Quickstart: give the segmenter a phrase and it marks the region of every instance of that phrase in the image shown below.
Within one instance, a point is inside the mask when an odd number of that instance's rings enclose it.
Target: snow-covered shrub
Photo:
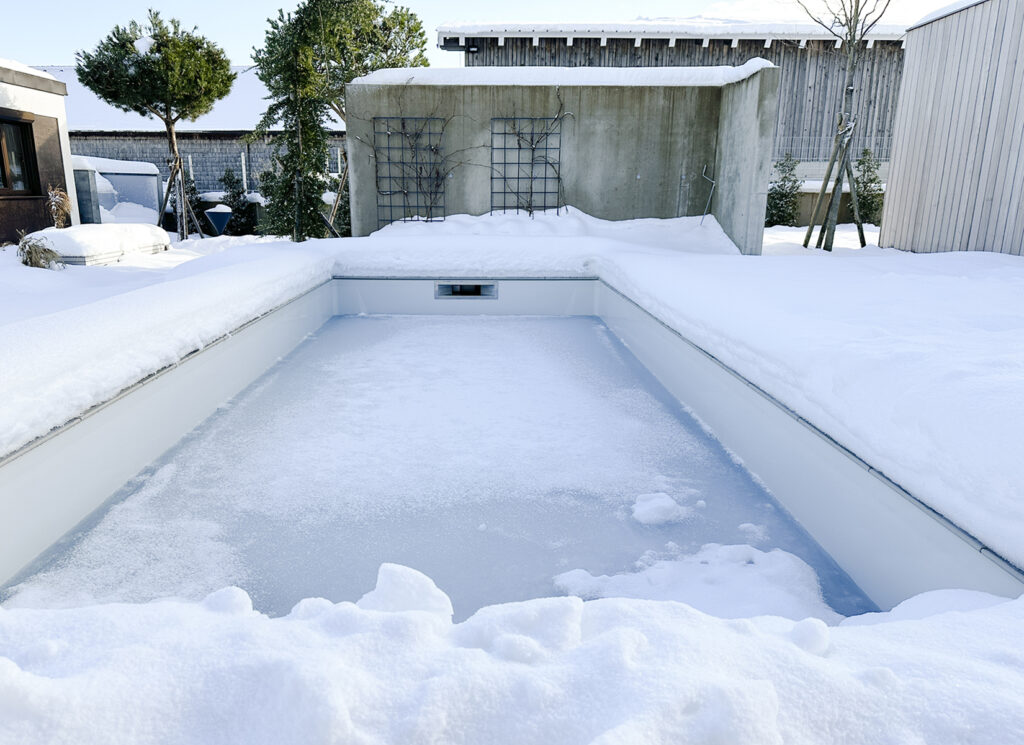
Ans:
[[[879,163],[872,153],[870,149],[865,148],[856,163],[856,174],[855,178],[860,216],[864,223],[879,225],[882,217],[884,194],[881,181],[878,175]]]
[[[48,269],[63,269],[64,265],[60,254],[56,252],[44,238],[36,235],[27,235],[21,230],[17,251],[17,255],[25,266]]]
[[[788,153],[783,159],[777,162],[774,166],[777,178],[771,182],[768,190],[765,223],[766,227],[777,225],[796,226],[798,207],[798,198],[802,182],[796,175],[797,160]]]

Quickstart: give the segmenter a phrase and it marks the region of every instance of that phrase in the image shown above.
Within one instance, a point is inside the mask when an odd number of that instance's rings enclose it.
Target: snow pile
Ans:
[[[658,525],[683,520],[691,514],[692,510],[688,507],[680,505],[669,495],[663,492],[644,494],[637,497],[632,507],[632,518],[643,525]]]
[[[494,67],[480,66],[453,68],[399,68],[378,70],[354,80],[349,85],[509,86],[671,86],[716,87],[742,81],[773,64],[764,59],[754,58],[739,66],[691,67]]]
[[[49,80],[58,80],[53,75],[47,72],[18,62],[14,60],[4,58],[0,58],[0,68],[11,70],[35,76]]]
[[[700,611],[722,618],[741,618],[756,615],[775,615],[797,620],[811,616],[835,624],[842,618],[826,604],[822,597],[817,576],[812,568],[791,553],[777,549],[765,553],[751,546],[707,544],[694,554],[660,560],[643,557],[637,563],[637,571],[609,576],[595,576],[580,568],[555,576],[555,585],[561,591],[587,599],[621,597],[655,600],[682,600]]]
[[[118,202],[109,210],[100,206],[101,224],[134,224],[152,227],[157,225],[158,211],[132,202]],[[98,254],[98,256],[108,256],[107,261],[112,254],[114,260],[119,260],[126,252],[116,253],[107,252],[106,254]],[[166,244],[152,250],[165,250]]]
[[[1020,691],[1024,686],[1018,638],[1024,619],[1024,601],[993,601],[988,608],[954,593],[919,620],[900,620],[899,609],[876,625],[827,627],[818,619],[795,621],[774,617],[722,621],[679,603],[621,599],[550,598],[484,608],[462,623],[452,624],[443,611],[443,593],[410,569],[387,568],[372,595],[396,601],[388,610],[307,598],[285,618],[271,619],[252,611],[247,595],[234,587],[216,592],[203,601],[98,606],[62,611],[0,610],[0,741],[13,743],[212,742],[254,745],[288,742],[561,744],[664,743],[777,743],[819,745],[840,733],[848,745],[888,742],[1014,742],[1024,728]]]
[[[30,234],[26,237],[41,238],[67,262],[85,264],[114,261],[126,254],[141,252],[151,253],[169,248],[170,242],[167,232],[154,224],[130,224],[118,225],[89,224],[73,226],[61,229],[49,228]],[[146,210],[138,205],[130,205],[141,210]]]
[[[332,255],[314,245],[262,245],[205,257],[182,266],[163,281],[62,312],[39,316],[0,326],[0,349],[8,350],[0,359],[0,378],[6,392],[0,412],[0,452],[5,453],[58,426],[137,381],[330,278]],[[150,225],[85,225],[74,228],[40,231],[42,236],[94,228],[87,234],[106,235],[95,231],[160,230]]]

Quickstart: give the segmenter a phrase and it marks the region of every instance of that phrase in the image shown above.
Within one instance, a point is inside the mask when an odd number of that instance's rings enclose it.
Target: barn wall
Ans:
[[[1019,123],[1024,120],[1024,42],[1024,4],[1018,0],[988,0],[907,32],[907,60],[895,129],[895,141],[879,244],[919,252],[978,250],[1021,254],[1024,250],[1024,130]]]
[[[565,38],[540,38],[536,47],[531,38],[507,37],[501,46],[492,38],[466,38],[466,47],[475,46],[478,52],[465,54],[466,66],[713,66],[722,65],[737,66],[759,56],[780,67],[781,76],[778,115],[772,156],[775,160],[790,152],[801,161],[821,161],[829,158],[833,132],[839,111],[846,60],[845,52],[829,41],[811,40],[801,49],[798,42],[776,40],[766,49],[764,40],[739,40],[735,49],[729,40],[710,40],[706,48],[701,39],[679,39],[670,48],[668,39],[643,39],[638,48],[633,39],[609,38],[604,47],[597,38],[576,38],[569,47]],[[862,61],[855,75],[855,109],[858,119],[858,132],[854,144],[856,151],[868,146],[880,160],[888,159],[894,117],[903,68],[903,48],[899,41],[875,41],[871,48],[862,50]]]

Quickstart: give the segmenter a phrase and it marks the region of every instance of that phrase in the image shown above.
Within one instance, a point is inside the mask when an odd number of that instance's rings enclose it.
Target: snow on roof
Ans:
[[[159,170],[155,164],[147,162],[120,160],[92,156],[72,155],[72,164],[73,170],[85,170],[108,174],[126,174],[159,175]]]
[[[957,1],[934,11],[921,19],[909,27],[907,31],[915,29],[932,22],[974,6],[989,1],[987,0],[957,0]]]
[[[4,68],[15,71],[51,80],[58,80],[54,76],[42,70],[25,65],[16,61],[4,58],[0,58],[0,68]]]
[[[809,21],[748,21],[711,18],[697,16],[683,19],[671,18],[641,19],[629,22],[609,23],[567,23],[541,24],[507,23],[448,23],[437,27],[438,44],[443,45],[445,39],[455,37],[574,37],[678,38],[767,39],[830,39],[835,38],[821,27]],[[899,40],[906,31],[905,25],[876,25],[866,38],[877,40]]]
[[[352,81],[352,85],[444,85],[467,86],[476,85],[523,86],[721,86],[740,81],[767,67],[773,67],[772,63],[760,58],[755,58],[740,66],[694,67],[493,67],[478,66],[459,68],[403,68],[379,70]]]
[[[147,132],[164,132],[165,128],[160,120],[117,109],[98,98],[93,92],[79,82],[73,65],[35,67],[36,74],[51,76],[67,85],[68,95],[65,99],[69,131],[84,131],[115,132],[120,131]],[[267,90],[252,67],[232,66],[237,76],[227,97],[217,102],[211,111],[192,122],[181,120],[176,126],[178,132],[252,131],[267,107]],[[332,128],[344,131],[344,124],[332,117]]]

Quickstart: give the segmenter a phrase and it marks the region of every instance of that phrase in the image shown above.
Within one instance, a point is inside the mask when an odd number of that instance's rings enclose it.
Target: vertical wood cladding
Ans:
[[[1019,0],[989,0],[908,31],[906,77],[894,130],[894,147],[879,244],[919,252],[978,250],[1024,255],[1024,101],[1024,4]]]
[[[827,160],[839,108],[845,71],[845,52],[830,41],[809,41],[802,50],[797,41],[775,41],[766,49],[764,40],[740,40],[734,49],[730,40],[711,40],[706,48],[701,39],[677,39],[673,47],[667,39],[643,39],[639,48],[631,38],[609,38],[603,47],[599,38],[575,38],[569,47],[565,38],[540,38],[535,47],[531,38],[507,37],[502,46],[493,38],[466,38],[466,47],[476,47],[478,52],[465,54],[466,66],[598,66],[631,67],[739,65],[755,57],[764,57],[781,68],[780,97],[773,158],[790,152],[799,160]],[[856,75],[854,105],[858,121],[855,148],[870,147],[879,159],[887,160],[903,66],[903,52],[900,41],[876,41],[870,49],[864,48]]]

